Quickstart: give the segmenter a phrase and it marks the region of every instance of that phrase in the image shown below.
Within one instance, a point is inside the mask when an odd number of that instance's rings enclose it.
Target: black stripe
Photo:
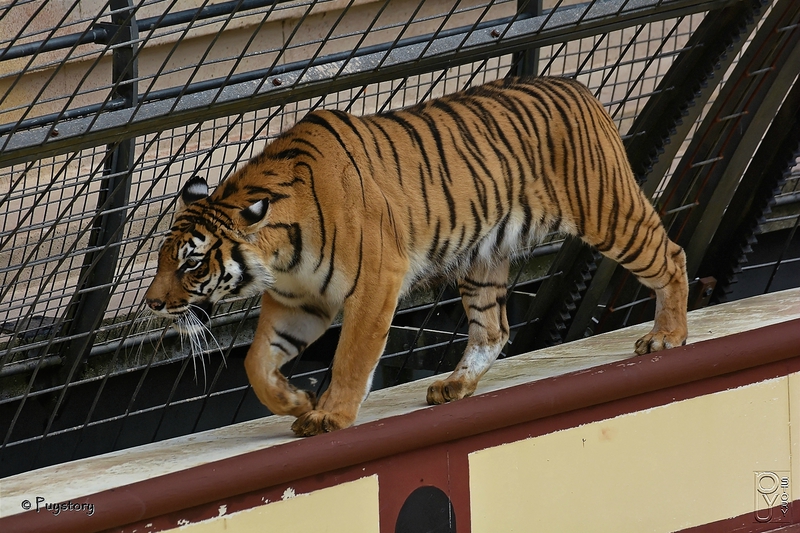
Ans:
[[[358,258],[358,266],[357,270],[353,284],[351,288],[346,295],[346,297],[351,296],[354,292],[358,284],[360,277],[362,268],[363,260],[363,229],[360,235],[359,251]]]
[[[644,236],[639,236],[640,238],[637,243],[638,245],[630,251],[628,255],[622,258],[618,261],[621,265],[625,266],[639,258],[643,251],[651,242],[653,235],[657,228],[657,226],[651,226],[648,227]]]
[[[215,233],[221,227],[232,227],[232,221],[227,215],[215,209],[202,209],[196,208],[197,204],[193,204],[177,217],[170,231],[188,232],[192,226],[200,226],[205,228],[211,233]]]
[[[313,113],[306,116],[303,121],[323,127],[331,134],[344,150],[357,174],[360,181],[362,197],[362,203],[366,205],[365,193],[363,179],[360,168],[358,166],[352,154],[337,130],[327,121],[315,113]]]
[[[380,116],[383,118],[392,121],[401,126],[406,133],[417,145],[419,149],[419,154],[421,155],[424,162],[428,177],[432,177],[432,166],[426,150],[424,148],[424,143],[422,138],[414,125],[410,123],[404,118],[400,116],[401,111],[394,113],[388,113]]]
[[[356,136],[359,140],[362,146],[362,150],[366,157],[367,162],[369,166],[369,171],[370,175],[374,175],[375,171],[372,163],[372,159],[369,154],[368,144],[364,139],[353,120],[355,117],[339,110],[331,110],[331,112],[349,128]],[[362,185],[362,191],[363,189],[363,183]]]
[[[218,287],[226,273],[224,266],[223,255],[222,250],[220,246],[222,241],[218,240],[212,248],[206,253],[201,266],[193,272],[197,278],[206,277],[209,273],[211,261],[212,254],[220,270],[220,274],[214,289]],[[198,287],[198,291],[202,294],[206,294],[205,288],[211,283],[211,277],[207,277]]]
[[[441,224],[438,218],[436,220],[436,226],[433,231],[433,240],[428,247],[428,253],[426,254],[428,261],[432,261],[437,249],[439,248],[439,235],[441,232]]]
[[[316,192],[314,174],[312,167],[304,163],[301,163],[307,168],[309,175],[310,187],[312,196],[317,212],[319,223],[320,239],[321,241],[318,261],[314,268],[315,273],[320,268],[324,258],[324,250],[326,243],[326,231],[325,222],[321,202],[320,202]]]
[[[505,289],[506,285],[503,283],[498,283],[490,281],[483,282],[474,280],[468,277],[464,277],[459,284],[459,289],[463,286],[469,285],[475,288],[487,288],[485,287],[501,288]]]
[[[414,215],[412,212],[412,210],[410,203],[407,207],[407,211],[409,227],[408,240],[408,248],[413,250],[416,246],[416,228],[414,224]]]
[[[292,143],[302,144],[307,146],[317,152],[320,156],[324,156],[323,152],[312,142],[300,137],[293,137],[291,140]],[[313,156],[312,159],[317,160]]]
[[[492,112],[484,107],[480,101],[471,101],[464,104],[480,117],[482,122],[487,126],[484,132],[489,139],[500,142],[495,142],[490,145],[493,154],[496,158],[503,168],[503,176],[508,187],[511,174],[511,165],[506,154],[513,153],[514,148],[505,134],[501,125],[497,122],[496,118]],[[506,204],[502,200],[498,185],[497,176],[494,176],[490,183],[494,185],[496,208],[498,216],[502,216],[505,212],[504,208]],[[472,138],[472,133],[468,131],[461,133],[463,137]],[[505,148],[506,152],[501,151],[501,147]]]
[[[323,309],[314,305],[305,303],[307,304],[301,304],[300,309],[304,312],[322,319],[327,320],[330,318],[328,313]]]
[[[486,326],[481,322],[475,319],[469,319],[468,323],[470,324],[468,325],[476,325],[484,329],[486,329]]]
[[[459,238],[458,242],[455,247],[455,249],[456,253],[460,253],[464,250],[463,246],[464,240],[466,236],[466,225],[462,224]]]
[[[275,334],[279,337],[284,341],[288,343],[294,347],[298,353],[302,352],[307,346],[307,343],[301,339],[287,332],[275,329]]]
[[[667,239],[666,232],[662,232],[662,237],[660,242],[656,246],[652,247],[652,257],[645,267],[634,269],[628,269],[638,277],[650,278],[654,278],[662,276],[667,267],[666,253],[667,249]],[[665,256],[657,273],[646,276],[641,276],[641,273],[648,271],[655,265],[660,254],[658,252],[663,246],[664,248]],[[644,253],[643,249],[642,253]]]
[[[274,287],[269,287],[269,292],[273,293],[283,298],[288,299],[296,299],[300,296],[292,292],[284,291],[280,290]]]
[[[620,194],[624,194],[628,188],[623,180],[616,178],[619,169],[612,167],[609,172],[611,175],[611,209],[609,210],[607,223],[604,227],[605,233],[601,242],[595,244],[595,246],[600,252],[604,253],[612,249],[616,242],[616,237],[619,232],[617,228],[619,222],[620,212]]]
[[[424,173],[421,163],[418,168],[419,172],[419,176],[421,189],[422,194],[423,204],[425,208],[426,221],[429,225],[431,222],[431,211],[428,198],[427,187]]]
[[[330,255],[328,271],[325,278],[320,291],[321,294],[324,294],[331,280],[333,274],[334,268],[334,264],[336,245],[336,227],[334,227]]]
[[[221,185],[222,190],[219,199],[224,199],[236,194],[239,191],[238,180],[230,179],[226,179]]]
[[[505,239],[505,234],[510,217],[507,213],[501,220],[498,226],[495,226],[498,228],[494,246],[494,254],[497,255],[499,251],[501,245]]]
[[[367,123],[377,128],[385,138],[391,149],[393,158],[396,175],[400,187],[403,188],[403,182],[401,168],[401,161],[399,153],[392,139],[380,123],[379,121],[375,120]],[[376,146],[378,143],[376,139]]]
[[[292,258],[286,266],[280,266],[275,268],[284,272],[292,270],[299,264],[302,252],[302,232],[299,223],[285,224],[287,223],[275,223],[273,224],[268,224],[264,227],[275,229],[285,229],[287,232],[287,236],[290,244],[293,248]]]
[[[468,305],[469,309],[479,312],[484,312],[497,306],[498,306],[498,302],[492,302],[492,303],[482,306],[471,304]]]
[[[616,261],[622,264],[621,259],[628,255],[629,251],[635,244],[640,237],[639,232],[644,221],[644,217],[638,217],[631,232],[631,236],[625,246],[618,252],[617,251]],[[624,230],[627,229],[628,224],[633,218],[633,214],[636,209],[635,200],[629,203],[629,208],[625,218],[625,225]]]
[[[231,294],[238,294],[241,290],[243,288],[250,284],[253,279],[252,275],[248,272],[245,261],[238,244],[234,244],[231,248],[230,255],[231,259],[238,264],[242,277],[236,287],[231,292]]]
[[[283,352],[288,356],[293,358],[296,354],[292,353],[288,347],[283,344],[279,342],[274,341],[270,343],[270,346],[277,348]]]
[[[578,148],[575,143],[576,134],[568,110],[570,103],[564,99],[563,94],[558,91],[548,88],[547,93],[550,98],[552,106],[559,114],[567,134],[562,137],[563,147],[564,152],[563,157],[564,161],[563,176],[565,180],[572,181],[574,189],[567,195],[569,199],[573,199],[577,202],[577,207],[573,207],[573,219],[577,224],[577,229],[579,234],[585,234],[585,213],[583,204],[583,200],[581,196],[580,173],[576,164],[573,165],[573,172],[569,173],[569,163],[574,161],[577,154]],[[567,140],[571,141],[568,146]],[[577,214],[578,219],[574,220]]]
[[[474,224],[475,222],[473,233],[468,244],[467,248],[470,249],[477,243],[482,236],[483,230],[483,223],[477,210],[474,203],[470,199],[470,205],[472,213]]]
[[[452,180],[450,169],[447,160],[447,151],[444,145],[441,134],[432,116],[427,113],[424,114],[420,113],[420,117],[428,128],[431,135],[437,148],[436,152],[440,168],[439,175],[441,183],[441,188],[448,206],[450,225],[450,230],[455,229],[457,216],[455,203],[447,183]],[[426,154],[429,152],[423,147],[421,147],[422,154]]]
[[[269,159],[282,160],[289,160],[294,159],[301,156],[306,156],[313,160],[317,159],[309,152],[298,148],[288,148],[274,154],[268,154]]]
[[[453,146],[469,170],[472,180],[484,217],[488,218],[488,206],[486,186],[479,174],[489,177],[491,174],[482,157],[475,157],[474,159],[481,168],[482,172],[479,173],[472,162],[454,140]]]

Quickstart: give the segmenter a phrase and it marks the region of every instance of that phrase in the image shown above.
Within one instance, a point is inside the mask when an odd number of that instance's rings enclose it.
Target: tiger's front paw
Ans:
[[[658,331],[646,334],[635,343],[635,353],[641,355],[671,348],[678,346],[685,345],[686,341],[686,334],[665,332]]]
[[[312,410],[298,417],[292,425],[292,431],[298,436],[306,437],[329,432],[348,427],[354,422],[354,419],[338,413],[328,412],[320,410]]]
[[[297,389],[287,384],[287,387],[264,388],[254,386],[254,390],[261,401],[273,414],[280,415],[289,415],[298,417],[315,409],[317,402],[316,396],[313,392]]]
[[[295,389],[293,394],[290,397],[278,396],[278,400],[282,402],[282,412],[277,414],[286,414],[294,416],[300,416],[313,410],[317,404],[317,399],[315,393],[310,391],[300,390]]]
[[[447,379],[449,380],[439,380],[430,385],[427,391],[426,400],[429,405],[437,405],[471,396],[475,389],[474,385],[471,386],[464,381]]]

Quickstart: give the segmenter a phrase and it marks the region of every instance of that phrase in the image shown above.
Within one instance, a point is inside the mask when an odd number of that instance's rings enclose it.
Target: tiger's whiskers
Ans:
[[[134,337],[141,335],[141,340],[136,345],[134,360],[137,367],[141,364],[141,359],[145,345],[148,341],[154,355],[163,347],[161,342],[168,326],[153,324],[154,320],[159,320],[157,317],[142,305],[139,308],[132,322],[129,335]],[[157,329],[161,329],[162,333],[156,340],[151,333]],[[128,357],[128,352],[126,347],[126,357]]]
[[[204,353],[209,352],[216,347],[216,350],[223,354],[223,364],[227,365],[223,351],[215,336],[202,320],[196,315],[195,311],[201,312],[209,318],[205,311],[198,306],[190,305],[193,309],[183,314],[177,318],[174,324],[179,332],[182,348],[183,348],[184,335],[188,342],[189,353],[192,358],[195,380],[197,382],[197,359],[200,359],[204,380],[204,388],[207,388],[207,374]]]

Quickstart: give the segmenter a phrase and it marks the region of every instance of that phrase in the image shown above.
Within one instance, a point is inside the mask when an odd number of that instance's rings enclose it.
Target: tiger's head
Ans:
[[[214,304],[227,295],[251,296],[263,293],[274,281],[271,270],[280,264],[280,258],[291,254],[293,246],[289,239],[269,235],[268,220],[273,214],[271,204],[279,199],[267,188],[243,186],[241,174],[223,182],[210,196],[208,185],[203,178],[193,177],[185,185],[179,195],[172,226],[159,251],[157,272],[145,296],[146,305],[155,315],[174,319],[179,330],[190,329],[189,325],[208,322]]]

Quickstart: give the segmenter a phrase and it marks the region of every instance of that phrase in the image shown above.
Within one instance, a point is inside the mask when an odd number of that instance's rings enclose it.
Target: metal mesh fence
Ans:
[[[213,187],[314,107],[334,108],[360,115],[398,108],[514,73],[577,77],[601,99],[623,134],[633,164],[676,239],[692,234],[699,222],[682,218],[685,203],[705,212],[719,187],[685,158],[699,155],[697,134],[725,102],[773,115],[793,103],[793,76],[780,95],[757,98],[761,85],[729,93],[724,90],[758,70],[747,43],[757,41],[776,77],[784,74],[796,41],[798,9],[786,1],[593,0],[589,2],[484,0],[343,0],[127,1],[11,2],[0,10],[0,157],[0,469],[5,474],[265,415],[247,386],[240,360],[254,330],[258,301],[232,298],[217,305],[206,346],[189,346],[167,324],[144,312],[142,298],[154,271],[161,236],[168,229],[177,191],[189,176],[200,173]],[[508,293],[512,339],[503,356],[645,320],[652,297],[578,244],[550,234],[512,274]],[[373,386],[377,388],[451,369],[466,341],[466,324],[457,291],[447,286],[412,293],[400,306]],[[770,180],[783,184],[773,202],[787,212],[784,227],[772,219],[761,221],[762,231],[780,232],[788,244],[776,264],[791,262],[796,245],[797,166],[783,150],[777,172],[753,179],[765,188]],[[339,329],[336,325],[284,371],[297,386],[323,390]],[[719,248],[743,240],[762,215],[752,206],[721,228],[733,228]],[[698,257],[694,277],[717,276],[728,281],[747,270],[717,272]],[[730,123],[763,139],[770,120],[756,123]],[[754,65],[743,75],[734,68],[745,60]],[[739,257],[725,257],[724,266],[740,265]],[[723,201],[733,205],[736,185]],[[754,158],[759,142],[746,147]],[[723,83],[716,70],[730,72]]]

